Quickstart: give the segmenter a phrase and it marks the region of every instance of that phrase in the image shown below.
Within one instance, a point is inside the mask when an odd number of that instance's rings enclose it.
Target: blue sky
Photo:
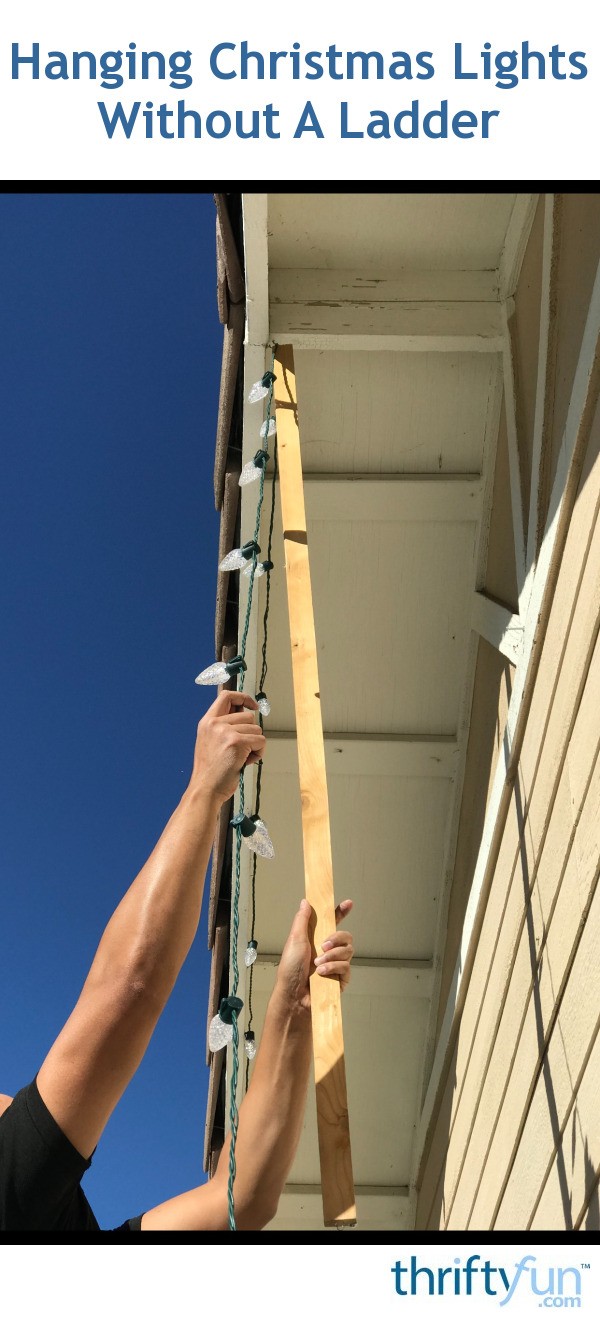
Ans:
[[[12,195],[2,200],[3,295],[0,304],[0,371],[3,406],[0,606],[2,622],[0,661],[3,715],[0,754],[2,929],[0,936],[0,1091],[12,1093],[31,1080],[76,1000],[104,925],[152,848],[189,778],[197,720],[217,693],[194,685],[196,673],[213,659],[218,524],[212,482],[222,334],[215,303],[215,203],[206,195]],[[209,962],[205,900],[199,934],[140,1069],[110,1122],[82,1185],[102,1226],[113,1226],[204,1179],[202,1157],[207,1074],[204,1053]]]

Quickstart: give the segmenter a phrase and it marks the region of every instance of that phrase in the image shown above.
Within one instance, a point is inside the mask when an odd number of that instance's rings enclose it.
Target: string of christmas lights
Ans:
[[[266,825],[257,812],[249,816],[245,812],[244,773],[242,768],[239,781],[239,811],[230,822],[236,831],[235,883],[232,902],[232,962],[233,976],[230,995],[222,999],[218,1012],[209,1025],[209,1047],[214,1051],[232,1043],[232,1059],[230,1101],[230,1144],[228,1190],[229,1229],[236,1230],[234,1196],[236,1169],[235,1155],[238,1125],[237,1086],[239,1067],[239,1042],[238,1019],[244,1003],[237,995],[239,976],[237,952],[239,930],[240,856],[242,841],[253,853],[253,919],[252,938],[246,950],[245,963],[250,966],[255,959],[257,946],[254,939],[254,886],[256,853],[268,859],[273,857],[274,849]],[[272,561],[258,562],[259,547],[258,540],[264,492],[265,469],[269,459],[267,450],[268,440],[276,431],[275,419],[271,417],[275,376],[271,369],[250,390],[249,402],[258,402],[267,397],[266,418],[259,431],[264,446],[244,468],[240,476],[240,486],[258,479],[259,488],[254,539],[228,554],[218,567],[222,571],[243,570],[249,581],[245,621],[239,656],[226,663],[216,663],[203,670],[195,680],[200,685],[220,685],[236,677],[239,691],[243,690],[247,666],[244,658],[252,608],[254,578],[267,573],[267,600],[269,591]],[[270,706],[263,689],[265,672],[265,648],[263,644],[263,673],[257,698],[261,730],[263,716],[270,712]],[[245,1033],[245,1049],[247,1061],[255,1054],[254,1035],[250,1027]],[[269,538],[269,554],[271,549],[273,514],[272,508]],[[259,761],[258,774],[260,779],[262,765]],[[260,796],[257,790],[257,811]],[[276,356],[274,348],[272,366]]]

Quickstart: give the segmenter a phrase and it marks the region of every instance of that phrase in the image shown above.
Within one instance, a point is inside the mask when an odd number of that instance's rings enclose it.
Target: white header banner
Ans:
[[[431,0],[421,7],[359,6],[310,0],[295,8],[236,0],[208,7],[186,0],[172,0],[169,5],[116,0],[95,4],[72,0],[25,0],[3,8],[0,20],[0,94],[3,126],[2,173],[3,180],[128,181],[333,180],[593,180],[597,171],[596,127],[600,38],[597,7],[586,0],[540,5],[530,0],[507,0],[493,8],[471,0]]]

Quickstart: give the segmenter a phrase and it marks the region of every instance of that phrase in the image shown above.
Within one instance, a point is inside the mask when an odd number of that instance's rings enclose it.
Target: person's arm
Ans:
[[[199,918],[205,875],[220,808],[236,789],[240,768],[261,758],[266,741],[254,719],[255,701],[242,693],[222,691],[198,727],[193,769],[189,785],[151,855],[108,922],[76,1007],[41,1066],[37,1079],[40,1094],[61,1129],[84,1157],[90,1156],[111,1113],[138,1066],[195,935]]]
[[[236,1228],[243,1230],[260,1230],[275,1216],[277,1205],[291,1167],[301,1133],[306,1102],[312,1045],[311,1034],[309,976],[312,970],[309,931],[311,906],[303,899],[294,920],[279,966],[275,987],[268,1006],[262,1037],[248,1091],[240,1107],[236,1151],[234,1202]],[[229,1136],[220,1155],[217,1171],[212,1180],[143,1214],[141,1230],[228,1230],[228,1221]],[[343,990],[349,981],[353,949],[351,933],[339,929],[325,941],[316,972],[338,976]],[[336,909],[336,921],[343,919],[353,905],[348,899]]]

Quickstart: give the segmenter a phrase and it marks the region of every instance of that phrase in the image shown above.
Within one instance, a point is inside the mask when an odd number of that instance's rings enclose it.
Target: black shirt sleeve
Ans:
[[[75,1230],[80,1231],[99,1230],[99,1226],[80,1186],[80,1180],[93,1160],[84,1158],[72,1145],[46,1107],[33,1080],[30,1085],[19,1091],[0,1119],[0,1230]]]

